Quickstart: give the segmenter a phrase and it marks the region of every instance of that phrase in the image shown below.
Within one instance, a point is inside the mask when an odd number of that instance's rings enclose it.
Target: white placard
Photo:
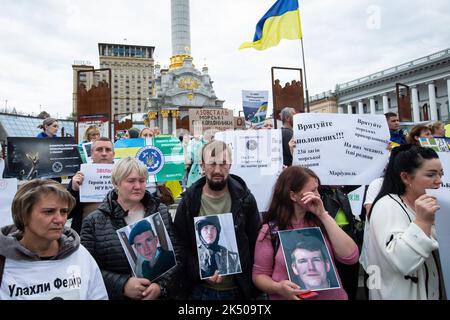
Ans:
[[[438,189],[427,189],[426,193],[436,197],[439,204],[440,208],[435,215],[435,223],[437,240],[439,244],[439,254],[445,285],[447,297],[450,297],[450,213],[450,188],[442,188]]]
[[[80,188],[80,202],[84,203],[89,202],[89,203],[96,202],[103,202],[106,195],[113,187],[111,180],[111,176],[113,164],[81,164],[80,170],[84,175],[84,179],[83,183]]]
[[[0,178],[2,178],[4,169],[5,167],[5,163],[3,159],[2,159],[0,155]]]
[[[427,189],[426,193],[436,197],[441,208],[436,212],[435,223],[437,238],[439,245],[439,252],[442,270],[444,278],[447,297],[450,297],[450,173],[450,152],[438,152],[439,157],[444,171],[444,175],[442,178],[442,185],[440,189]]]
[[[0,143],[0,180],[3,176],[3,172],[5,167],[5,163],[2,157],[3,152],[2,151],[2,146]]]
[[[310,113],[308,114],[295,114],[294,119],[294,137],[296,141],[296,148],[294,149],[293,160],[294,165],[301,165],[311,169],[320,177],[322,185],[367,185],[373,180],[381,175],[388,159],[388,152],[387,147],[390,136],[386,120],[384,115],[354,115]]]
[[[364,185],[347,194],[352,211],[353,215],[359,220],[362,209],[364,194],[366,185],[365,187]]]
[[[234,131],[220,132],[215,135],[215,139],[223,141],[232,147],[232,164],[230,172],[242,178],[246,183],[256,200],[260,212],[267,211],[270,203],[273,187],[278,177],[282,170],[283,163],[282,158],[281,130],[250,130],[242,131],[238,130]]]
[[[11,205],[14,197],[17,191],[18,181],[15,177],[10,179],[0,179],[0,227],[1,227],[13,224],[11,209]]]

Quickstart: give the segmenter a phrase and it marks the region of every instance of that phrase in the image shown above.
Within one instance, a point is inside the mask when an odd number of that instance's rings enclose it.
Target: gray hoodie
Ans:
[[[38,261],[42,259],[35,253],[22,246],[19,241],[22,239],[22,233],[13,225],[2,227],[0,233],[0,255],[10,259],[22,261]],[[61,238],[58,240],[60,244],[58,254],[51,260],[59,260],[68,257],[78,249],[80,245],[80,238],[76,232],[69,228],[64,228]]]

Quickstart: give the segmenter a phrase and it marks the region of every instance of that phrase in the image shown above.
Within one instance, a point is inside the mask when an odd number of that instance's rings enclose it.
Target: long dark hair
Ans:
[[[368,216],[370,219],[370,215],[377,201],[383,197],[389,194],[403,195],[406,191],[406,187],[401,178],[401,173],[404,172],[410,174],[414,174],[423,164],[424,160],[429,160],[438,158],[437,153],[432,149],[410,144],[406,144],[392,149],[390,158],[386,170],[382,186],[380,191],[374,201]]]
[[[272,221],[276,222],[279,230],[286,230],[291,224],[291,220],[294,214],[294,206],[290,196],[291,191],[296,192],[300,191],[312,177],[318,181],[320,188],[320,180],[316,174],[310,169],[298,166],[291,166],[284,170],[279,177],[274,187],[271,202],[268,211],[263,218],[262,224],[266,224]],[[305,222],[312,227],[315,226],[319,226],[324,231],[323,225],[317,217],[309,211],[305,216]]]

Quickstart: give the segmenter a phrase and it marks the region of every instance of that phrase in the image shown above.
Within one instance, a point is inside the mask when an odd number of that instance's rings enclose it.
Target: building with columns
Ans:
[[[396,84],[400,83],[410,87],[411,99],[411,112],[414,122],[439,120],[450,121],[449,99],[450,95],[450,48],[418,59],[345,83],[337,85],[334,94],[338,101],[338,113],[357,114],[383,114],[389,112],[398,112],[398,107],[396,93]]]
[[[151,97],[148,99],[146,107],[147,117],[146,122],[148,122],[151,128],[158,126],[163,134],[173,134],[178,129],[184,129],[189,130],[189,109],[194,108],[222,108],[224,101],[218,99],[215,94],[213,87],[213,82],[208,73],[208,69],[205,65],[201,71],[197,70],[193,63],[193,58],[191,54],[190,27],[189,0],[171,0],[172,46],[172,56],[170,59],[170,67],[167,69],[161,69],[160,65],[155,65],[154,76],[155,79]]]

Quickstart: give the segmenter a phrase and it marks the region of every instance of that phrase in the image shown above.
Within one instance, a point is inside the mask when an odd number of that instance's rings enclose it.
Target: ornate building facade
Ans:
[[[158,126],[163,134],[170,134],[175,133],[176,129],[184,129],[189,130],[189,119],[188,114],[190,108],[222,108],[224,101],[218,99],[213,88],[213,82],[208,73],[208,69],[205,65],[201,71],[197,70],[193,63],[193,58],[190,54],[190,31],[189,0],[171,0],[172,38],[172,54],[170,65],[168,69],[161,69],[160,65],[155,65],[154,83],[151,97],[148,100],[146,108],[147,116],[145,120],[151,128]]]

